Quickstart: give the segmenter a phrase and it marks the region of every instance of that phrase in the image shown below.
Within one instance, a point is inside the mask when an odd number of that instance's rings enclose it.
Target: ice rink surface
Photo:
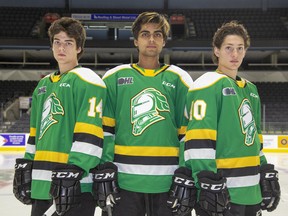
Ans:
[[[23,153],[15,152],[0,152],[0,205],[1,209],[0,214],[2,216],[29,216],[31,206],[27,206],[19,202],[14,196],[12,192],[12,183],[14,171],[15,158],[23,157]],[[281,188],[281,198],[280,203],[275,211],[269,213],[265,211],[263,212],[263,216],[282,216],[287,215],[287,211],[288,199],[288,153],[265,153],[266,156],[269,163],[273,163],[279,172],[279,176]],[[97,208],[94,216],[101,216],[99,208]],[[249,194],[246,195],[249,196]]]

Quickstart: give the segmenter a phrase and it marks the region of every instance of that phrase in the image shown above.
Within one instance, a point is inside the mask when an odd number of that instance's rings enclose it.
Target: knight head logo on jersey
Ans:
[[[142,91],[134,97],[132,98],[131,103],[131,122],[133,125],[133,129],[132,131],[133,135],[137,136],[142,134],[144,130],[153,124],[166,118],[162,117],[159,113],[159,111],[169,111],[169,105],[167,101],[167,98],[159,91],[154,88],[147,88]]]
[[[254,142],[254,140],[256,135],[257,127],[256,129],[256,124],[254,119],[252,110],[251,105],[248,99],[244,99],[241,104],[238,110],[241,126],[243,134],[245,134],[245,144],[248,146],[252,145]]]
[[[49,96],[45,101],[43,106],[41,123],[39,139],[41,139],[45,133],[52,125],[57,123],[59,121],[55,120],[54,115],[64,115],[64,110],[59,99],[57,97],[55,93],[53,93],[49,95]]]

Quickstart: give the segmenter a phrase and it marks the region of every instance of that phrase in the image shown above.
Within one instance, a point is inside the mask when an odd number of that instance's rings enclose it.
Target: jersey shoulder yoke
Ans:
[[[91,83],[95,85],[102,86],[100,87],[106,88],[106,86],[104,82],[102,80],[96,73],[97,72],[92,71],[91,69],[87,68],[79,67],[81,68],[76,68],[70,71],[71,73],[75,73],[78,76],[83,80],[86,82]]]
[[[129,64],[123,64],[118,66],[117,66],[109,70],[104,74],[103,79],[105,79],[111,75],[123,69],[131,69],[131,65]]]
[[[204,74],[197,79],[195,81],[193,84],[193,89],[191,90],[203,89],[201,88],[206,88],[213,85],[221,79],[226,78],[228,77],[226,75],[215,72],[208,72]]]

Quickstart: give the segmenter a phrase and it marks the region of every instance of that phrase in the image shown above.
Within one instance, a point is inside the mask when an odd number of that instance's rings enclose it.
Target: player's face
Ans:
[[[78,48],[77,48],[75,39],[73,38],[68,37],[67,33],[62,31],[59,33],[54,35],[54,38],[52,48],[53,53],[54,57],[58,63],[59,65],[66,64],[74,64],[78,61],[77,58],[77,54],[80,53],[81,49],[80,47]]]
[[[161,53],[162,49],[165,45],[165,43],[163,35],[161,29],[160,29],[158,24],[153,23],[143,24],[142,26],[137,39],[134,40],[134,45],[138,48],[139,52],[139,57],[143,56],[148,57],[154,57],[159,58],[159,54]]]
[[[225,73],[226,72],[237,72],[245,56],[246,52],[246,50],[244,46],[244,42],[243,38],[237,35],[229,35],[225,37],[225,38],[220,49],[216,48],[214,48],[214,52],[217,57],[218,57],[218,68],[221,72]]]

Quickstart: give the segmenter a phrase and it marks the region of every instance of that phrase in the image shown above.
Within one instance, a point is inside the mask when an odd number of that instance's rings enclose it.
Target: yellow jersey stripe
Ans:
[[[32,128],[31,126],[30,131],[30,136],[35,137],[36,135],[36,128]]]
[[[67,163],[69,155],[67,153],[63,153],[48,151],[36,151],[36,153],[34,159],[36,161],[47,161],[52,162]]]
[[[216,159],[217,168],[219,169],[223,168],[241,168],[253,166],[259,166],[260,164],[260,157],[258,156],[251,156],[249,157],[236,158],[222,159]]]
[[[99,137],[103,139],[104,135],[103,129],[102,128],[95,125],[84,123],[77,122],[74,129],[74,133],[86,133],[91,134],[95,136]]]
[[[261,134],[257,135],[259,136],[260,142],[261,143],[263,143],[263,135]]]
[[[187,127],[185,126],[181,126],[180,130],[179,128],[178,130],[178,134],[185,134],[186,130]]]
[[[185,141],[187,141],[193,139],[206,139],[215,140],[216,142],[217,132],[216,130],[206,129],[191,129],[193,130],[188,130],[186,133],[186,137]]]
[[[115,127],[115,119],[109,117],[105,117],[105,115],[102,119],[103,125],[111,127]]]
[[[141,146],[127,146],[115,145],[115,154],[125,155],[130,156],[177,156],[178,158],[179,154],[179,148],[177,147],[159,147]]]

